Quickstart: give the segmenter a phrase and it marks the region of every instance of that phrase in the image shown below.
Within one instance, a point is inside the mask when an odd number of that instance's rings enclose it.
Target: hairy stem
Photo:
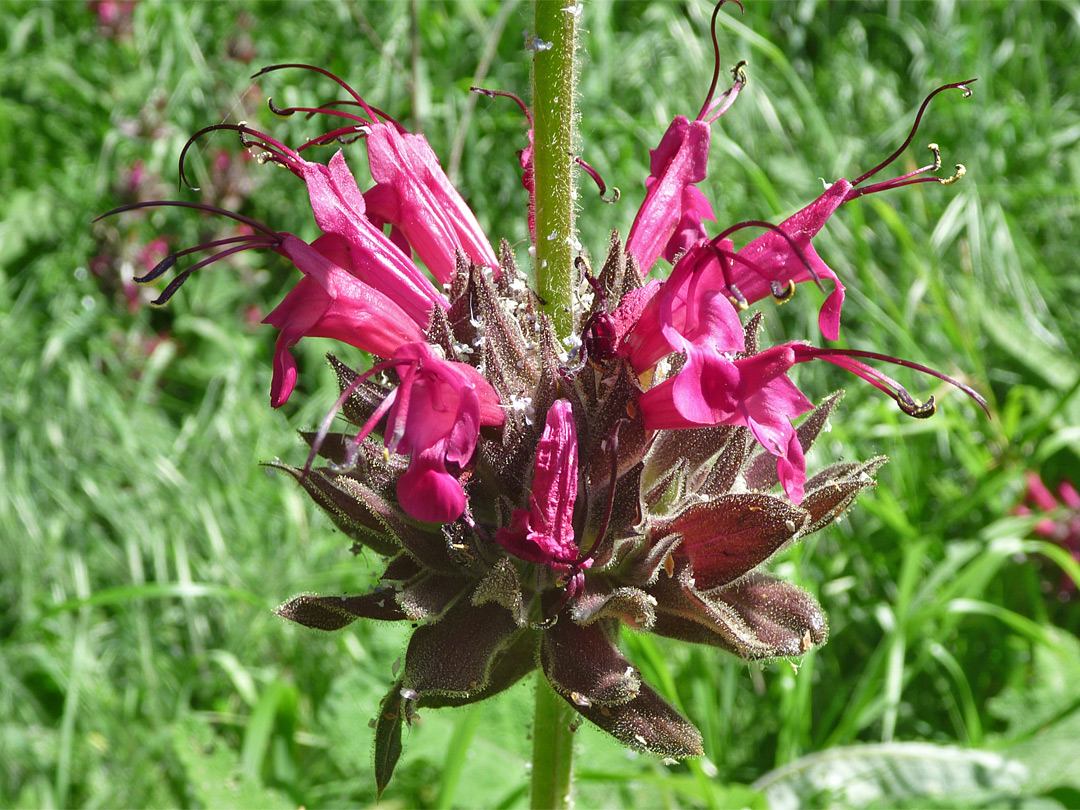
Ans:
[[[571,724],[575,717],[575,711],[548,684],[542,670],[537,671],[535,715],[533,730],[533,754],[531,784],[531,809],[536,810],[564,810],[571,806],[573,735]]]
[[[536,224],[536,271],[537,289],[561,339],[571,334],[574,322],[571,286],[573,261],[577,240],[574,226],[575,178],[573,151],[575,116],[575,53],[578,15],[573,13],[574,3],[567,0],[534,0],[535,18],[535,39],[529,42],[534,51],[533,70],[534,161]]]

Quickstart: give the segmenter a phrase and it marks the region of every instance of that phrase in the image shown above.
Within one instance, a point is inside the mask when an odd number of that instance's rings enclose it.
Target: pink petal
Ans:
[[[426,329],[430,320],[429,313],[434,306],[449,307],[446,299],[412,261],[365,216],[366,206],[355,182],[345,163],[340,151],[332,160],[333,168],[306,162],[301,165],[301,174],[307,186],[316,221],[323,233],[340,235],[348,242],[351,259],[349,269],[352,274],[379,290],[398,304],[415,323]]]
[[[455,477],[447,472],[442,459],[443,449],[441,445],[436,445],[412,456],[408,469],[398,479],[396,488],[398,501],[406,513],[415,519],[431,523],[448,523],[454,521],[463,514],[466,503],[465,493]]]
[[[804,252],[811,268],[818,277],[834,280],[834,290],[823,305],[819,318],[819,326],[826,339],[836,340],[838,336],[840,313],[844,299],[844,289],[835,273],[820,259],[810,242],[846,198],[852,187],[846,179],[840,179],[834,183],[820,196],[810,204],[786,220],[779,226]],[[733,280],[749,302],[760,300],[771,294],[770,282],[775,281],[786,285],[789,280],[797,284],[811,280],[813,276],[788,241],[774,231],[767,231],[740,250],[738,255],[753,263],[757,271],[740,262],[733,263]]]
[[[411,247],[438,280],[444,284],[452,278],[456,268],[456,253],[459,248],[474,263],[491,267],[497,278],[499,270],[498,262],[474,215],[444,173],[431,147],[421,134],[402,133],[388,123],[371,126],[367,139],[370,169],[377,186],[365,195],[372,214],[398,227]]]
[[[676,116],[657,148],[651,151],[651,177],[655,179],[649,184],[645,199],[636,217],[627,240],[627,251],[636,258],[642,275],[647,274],[668,245],[680,224],[684,210],[684,192],[687,187],[704,179],[711,136],[709,125],[701,120],[689,121],[683,116]],[[697,217],[702,209],[699,199],[691,197],[692,214]]]

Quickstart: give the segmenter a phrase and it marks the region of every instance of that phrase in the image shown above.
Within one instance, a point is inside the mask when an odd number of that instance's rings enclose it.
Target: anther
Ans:
[[[729,283],[727,286],[729,291],[728,300],[740,311],[746,311],[748,308],[748,303],[745,297],[734,283]]]
[[[936,412],[936,405],[934,396],[930,396],[925,403],[920,404],[904,392],[901,392],[896,400],[900,408],[905,414],[914,418],[923,419],[933,416]]]
[[[749,63],[748,60],[743,59],[734,65],[730,70],[735,82],[736,82],[745,87],[748,81],[747,74],[745,70]]]
[[[934,162],[931,171],[938,171],[941,167],[940,146],[936,143],[930,143],[927,148],[934,154]]]
[[[792,299],[795,293],[796,287],[794,281],[789,279],[785,285],[778,281],[770,281],[770,290],[773,300],[778,304],[783,304]]]
[[[153,269],[143,276],[139,277],[134,277],[133,281],[140,284],[148,283],[158,278],[174,266],[179,258],[176,254],[170,254],[158,263]]]
[[[274,104],[272,97],[268,97],[267,102],[269,108],[273,114],[281,118],[287,118],[292,116],[295,112],[295,110],[285,110],[277,108]]]
[[[966,167],[962,164],[956,164],[955,168],[955,172],[950,178],[939,178],[940,183],[947,186],[951,185],[959,181],[966,173]]]

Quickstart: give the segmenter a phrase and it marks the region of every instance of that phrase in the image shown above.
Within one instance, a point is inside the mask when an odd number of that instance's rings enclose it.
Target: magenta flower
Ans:
[[[289,349],[305,336],[335,339],[377,355],[389,356],[404,344],[422,340],[423,334],[420,328],[389,296],[355,277],[323,254],[318,240],[312,246],[291,235],[285,234],[277,251],[291,260],[306,276],[263,321],[281,330],[275,348],[271,401],[273,407],[280,407],[288,400],[296,384],[297,368]]]
[[[435,306],[446,306],[445,298],[402,250],[382,233],[379,227],[366,216],[366,200],[345,162],[343,153],[339,150],[326,166],[297,159],[300,174],[306,183],[316,221],[325,234],[339,236],[344,240],[349,258],[348,267],[358,278],[390,294],[416,323],[425,329],[430,320],[429,311]]]
[[[547,415],[544,431],[537,445],[532,484],[528,510],[522,509],[513,510],[510,527],[499,527],[494,539],[514,556],[531,562],[555,567],[573,562],[579,555],[572,523],[578,487],[578,456],[576,428],[570,403],[563,398],[554,402]]]
[[[731,89],[713,99],[719,76],[720,57],[715,32],[716,17],[722,2],[715,7],[712,24],[715,59],[713,80],[705,102],[694,122],[677,115],[656,149],[652,151],[646,196],[632,226],[626,249],[636,260],[641,274],[647,275],[661,255],[672,263],[696,246],[711,242],[714,251],[709,260],[717,264],[721,280],[718,287],[740,310],[770,295],[781,303],[789,299],[798,283],[830,279],[834,287],[819,311],[819,329],[828,340],[837,340],[845,290],[836,273],[820,258],[810,243],[841,204],[864,195],[918,183],[936,182],[948,185],[962,177],[966,169],[958,164],[952,178],[924,176],[941,168],[940,153],[936,144],[929,145],[935,161],[903,176],[858,188],[863,183],[899,158],[914,138],[929,101],[943,90],[958,88],[970,95],[969,85],[974,79],[938,87],[923,101],[907,139],[890,157],[852,182],[842,178],[828,185],[823,195],[776,227],[760,221],[746,221],[726,229],[710,241],[702,220],[715,220],[711,205],[695,184],[705,179],[711,135],[710,125],[728,110],[747,83],[742,61],[731,70],[735,79]],[[727,237],[746,227],[765,227],[768,231],[736,252]]]
[[[426,343],[416,342],[401,346],[392,354],[400,384],[390,396],[385,443],[390,452],[411,455],[409,466],[396,483],[398,503],[411,517],[430,523],[449,523],[462,516],[467,498],[457,478],[447,471],[447,464],[464,467],[474,454],[481,425],[500,425],[505,421],[497,396],[488,382],[470,365],[442,360]]]
[[[803,499],[806,476],[805,459],[791,420],[812,409],[812,405],[785,374],[795,363],[795,354],[789,346],[775,346],[760,353],[736,360],[728,360],[714,352],[694,349],[688,352],[686,364],[677,374],[644,393],[639,400],[646,429],[663,430],[724,425],[740,425],[749,429],[760,444],[776,458],[779,479],[790,500],[798,505]]]
[[[646,181],[647,193],[631,228],[627,241],[627,252],[636,259],[641,273],[647,275],[660,255],[671,262],[681,253],[707,238],[702,219],[715,220],[711,205],[695,184],[705,179],[711,136],[711,125],[729,109],[746,84],[745,63],[738,64],[732,72],[735,79],[732,87],[714,100],[720,69],[720,55],[715,32],[716,18],[722,2],[713,9],[712,32],[715,58],[712,84],[700,112],[694,122],[681,115],[675,117],[656,149],[650,151],[650,176]]]
[[[386,221],[398,230],[439,282],[445,284],[454,276],[457,251],[462,250],[469,261],[492,269],[497,277],[499,270],[498,262],[474,215],[446,176],[430,146],[422,135],[400,132],[391,124],[374,124],[368,128],[367,140],[370,169],[377,184],[364,194],[369,216],[377,227]]]
[[[844,203],[865,195],[913,184],[933,182],[949,185],[962,177],[966,170],[958,163],[955,175],[947,178],[924,176],[941,168],[940,152],[936,143],[929,146],[935,158],[932,163],[899,177],[860,188],[860,185],[896,160],[914,139],[924,113],[931,99],[944,90],[958,88],[971,95],[967,86],[976,80],[972,79],[938,87],[924,99],[909,134],[902,145],[884,161],[852,182],[842,178],[829,185],[822,195],[774,229],[768,231],[739,250],[732,265],[728,287],[742,300],[752,303],[771,295],[782,303],[794,292],[794,285],[812,280],[820,286],[821,279],[832,279],[834,287],[822,305],[819,316],[819,329],[828,340],[837,340],[845,290],[836,273],[821,260],[811,243],[835,211]]]
[[[707,350],[720,354],[744,351],[743,328],[736,312],[723,292],[723,278],[716,270],[718,266],[709,260],[710,256],[707,245],[701,244],[688,251],[673,269],[671,276],[660,283],[652,282],[643,290],[652,291],[651,297],[641,310],[633,326],[617,349],[620,355],[627,357],[637,372],[642,373],[673,352],[685,352],[689,350]],[[616,317],[621,318],[627,306],[640,307],[640,301],[634,296],[616,311]]]

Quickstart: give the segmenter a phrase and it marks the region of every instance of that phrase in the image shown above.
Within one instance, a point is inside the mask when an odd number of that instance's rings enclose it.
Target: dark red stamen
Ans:
[[[299,106],[279,108],[274,105],[272,97],[268,97],[267,101],[269,109],[277,116],[287,118],[298,112],[304,112],[309,116],[319,114],[332,116],[354,121],[363,126],[369,126],[376,123],[360,116],[327,107],[311,107]]]
[[[711,34],[714,51],[714,71],[711,83],[704,103],[697,117],[698,120],[702,120],[709,109],[718,83],[720,72],[720,53],[716,30],[716,21],[720,10],[725,2],[733,2],[740,7],[740,12],[745,12],[740,0],[719,0],[714,8],[711,19]]]
[[[301,482],[307,476],[337,414],[351,395],[358,389],[360,385],[373,375],[391,368],[416,362],[411,360],[400,360],[390,359],[376,364],[365,372],[360,374],[345,387],[339,397],[328,411],[311,441],[311,449],[301,475]],[[392,405],[395,400],[398,389],[394,389],[384,400],[349,443],[344,465],[330,465],[335,471],[346,472],[354,468],[360,446]]]
[[[533,123],[531,112],[521,98],[512,92],[486,89],[480,87],[472,86],[469,90],[489,97],[504,97],[509,98],[515,102],[521,109],[528,121],[530,128],[532,127]]]
[[[772,231],[780,235],[788,244],[804,266],[816,285],[824,293],[824,288],[818,275],[811,265],[808,258],[803,250],[791,236],[779,226],[764,221],[752,220],[747,220],[731,226],[713,238],[712,242],[717,243],[739,230],[749,227],[761,227]],[[758,272],[764,278],[768,277]]]
[[[291,68],[309,70],[329,78],[343,88],[365,112],[372,121],[378,120],[373,109],[369,107],[360,95],[343,80],[326,69],[303,63],[285,63],[267,66],[251,76],[252,80],[276,70]]]
[[[621,195],[620,190],[616,187],[613,188],[613,195],[610,199],[604,196],[607,190],[607,187],[598,171],[581,158],[575,156],[574,159],[577,165],[583,169],[594,181],[598,187],[601,200],[606,203],[613,203],[618,201]]]
[[[379,107],[371,105],[366,105],[366,108],[376,113],[378,117],[391,124],[401,133],[406,133],[407,131],[401,124]],[[349,99],[338,99],[329,101],[318,105],[319,110],[323,111],[340,106],[352,106],[361,107],[356,101]],[[317,113],[313,112],[307,112],[305,118],[309,119]]]
[[[177,207],[193,209],[230,218],[263,232],[275,239],[279,239],[281,234],[258,220],[208,204],[179,201],[148,201],[123,205],[106,212],[93,220],[94,223],[107,217],[127,211],[155,207]]]
[[[188,151],[200,137],[210,132],[222,130],[238,132],[245,148],[257,147],[265,151],[267,158],[297,173],[299,169],[293,164],[299,159],[295,151],[270,136],[249,127],[245,124],[218,124],[205,127],[199,130],[190,137],[182,149],[179,159],[179,175],[181,185],[186,185],[190,190],[197,191],[201,189],[192,185],[186,176],[184,169],[185,158]]]
[[[969,80],[943,85],[931,92],[924,100],[921,105],[909,134],[900,147],[881,163],[852,182],[852,186],[857,186],[864,181],[892,163],[900,156],[913,140],[919,127],[924,113],[931,100],[941,92],[951,89],[964,89],[963,98],[971,97],[971,92],[968,85],[978,80],[974,78]]]
[[[933,396],[921,405],[897,382],[882,372],[851,358],[863,358],[881,361],[922,372],[955,386],[971,398],[990,416],[986,400],[971,387],[941,372],[914,362],[874,352],[850,349],[819,348],[803,344],[793,344],[797,364],[814,359],[822,359],[855,374],[894,399],[906,414],[919,418],[925,418],[933,414],[935,409]]]
[[[282,235],[257,220],[207,204],[178,201],[150,201],[125,205],[114,209],[96,218],[95,222],[105,217],[126,211],[154,207],[177,207],[193,209],[224,216],[240,222],[260,231],[265,235],[244,235],[216,240],[170,254],[145,275],[134,279],[138,283],[145,283],[155,280],[174,266],[179,257],[200,251],[228,245],[233,246],[209,257],[184,270],[171,281],[157,298],[150,303],[155,306],[163,306],[195,271],[238,252],[256,248],[275,248],[281,243]]]
[[[371,130],[365,126],[349,126],[336,129],[319,136],[312,138],[297,148],[297,152],[300,153],[312,147],[326,145],[336,140],[344,146],[366,137]]]
[[[243,243],[247,246],[252,247],[272,246],[277,243],[264,236],[244,235],[216,240],[178,251],[167,256],[145,275],[133,279],[136,283],[145,284],[157,279],[173,266],[180,257],[223,245]]]
[[[722,249],[716,241],[709,241],[708,246],[719,264],[721,269],[725,284],[730,294],[729,298],[738,309],[743,310],[748,309],[748,303],[745,297],[734,283],[731,273],[732,267],[730,262],[738,257],[742,262],[760,275],[764,275],[753,263],[739,257],[736,253]]]
[[[249,242],[214,254],[179,273],[164,289],[158,297],[150,302],[154,306],[164,306],[195,271],[236,253],[255,248],[271,248],[276,246],[277,242],[261,237],[252,237]]]

